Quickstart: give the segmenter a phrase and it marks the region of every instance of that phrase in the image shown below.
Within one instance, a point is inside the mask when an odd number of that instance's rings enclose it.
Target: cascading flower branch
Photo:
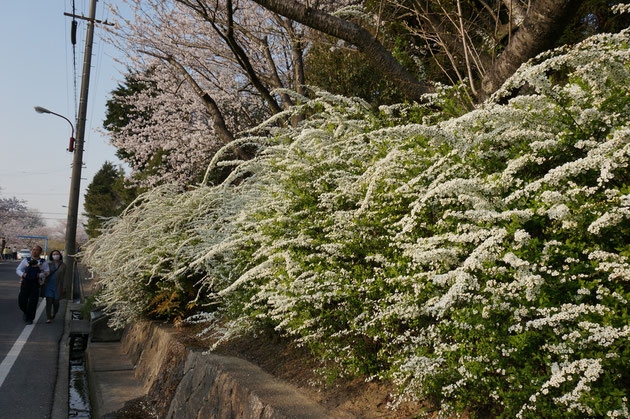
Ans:
[[[202,186],[180,195],[165,188],[147,194],[88,249],[86,261],[102,276],[102,302],[112,309],[118,325],[146,311],[156,289],[193,289],[195,314],[190,321],[209,323],[207,331],[220,332],[226,338],[243,331],[269,326],[309,347],[323,359],[328,371],[394,380],[400,389],[397,400],[430,398],[442,412],[511,417],[570,416],[628,417],[630,361],[628,302],[630,291],[630,33],[597,35],[577,45],[544,54],[521,68],[491,100],[478,109],[453,119],[419,106],[389,106],[376,116],[364,102],[319,92],[291,111],[309,116],[296,127],[266,124],[238,141],[259,144],[260,156],[247,162],[221,162],[220,152],[212,164],[237,166],[223,185]],[[433,98],[433,110],[449,99],[448,88]]]

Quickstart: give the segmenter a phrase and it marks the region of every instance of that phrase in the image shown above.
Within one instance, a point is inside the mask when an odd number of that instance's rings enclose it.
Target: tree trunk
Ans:
[[[273,58],[269,46],[268,39],[266,35],[261,42],[261,46],[263,50],[265,58],[269,67],[268,71],[273,82],[277,88],[281,88],[285,87],[282,82],[279,76],[275,62]],[[284,108],[287,109],[294,105],[294,104],[289,95],[285,93],[281,93],[280,96],[284,104]]]
[[[536,0],[533,4],[520,27],[516,32],[505,50],[486,74],[481,83],[481,89],[478,96],[478,100],[484,100],[501,87],[504,82],[516,71],[521,64],[552,46],[564,27],[571,12],[575,11],[583,0]]]
[[[293,76],[294,88],[297,93],[304,95],[305,93],[305,80],[303,56],[304,52],[303,43],[293,26],[293,21],[289,19],[285,19],[280,16],[275,16],[280,25],[285,28],[289,37],[291,49],[293,70]]]
[[[294,83],[296,92],[303,95],[305,94],[305,79],[303,57],[303,51],[302,41],[293,39],[291,39],[292,60],[294,68]]]

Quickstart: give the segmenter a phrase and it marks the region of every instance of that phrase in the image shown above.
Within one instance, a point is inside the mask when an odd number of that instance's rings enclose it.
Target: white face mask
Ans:
[[[57,261],[58,260],[60,259],[60,255],[56,254],[54,255],[52,255],[53,260]]]

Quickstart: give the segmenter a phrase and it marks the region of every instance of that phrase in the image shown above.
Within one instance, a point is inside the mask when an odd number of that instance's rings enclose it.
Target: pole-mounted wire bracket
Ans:
[[[91,19],[91,18],[80,15],[64,12],[64,15],[67,16],[97,23],[111,26],[115,26],[116,25],[107,21],[108,20],[103,21],[96,19]]]

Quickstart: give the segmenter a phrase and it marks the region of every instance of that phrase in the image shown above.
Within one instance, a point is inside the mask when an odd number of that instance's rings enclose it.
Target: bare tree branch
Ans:
[[[466,66],[468,72],[469,84],[472,92],[476,95],[476,90],[474,84],[474,80],[469,56],[467,39],[466,32],[464,29],[463,17],[461,7],[461,1],[457,0],[457,3],[460,33],[462,41]]]
[[[289,37],[292,57],[294,88],[297,93],[304,95],[305,93],[305,84],[304,61],[303,62],[304,51],[303,42],[296,32],[292,20],[283,18],[277,15],[278,20],[282,27],[284,27]]]
[[[513,18],[513,24],[518,27],[526,18],[528,13],[526,9],[522,6],[518,0],[503,0],[503,2],[510,12]]]

